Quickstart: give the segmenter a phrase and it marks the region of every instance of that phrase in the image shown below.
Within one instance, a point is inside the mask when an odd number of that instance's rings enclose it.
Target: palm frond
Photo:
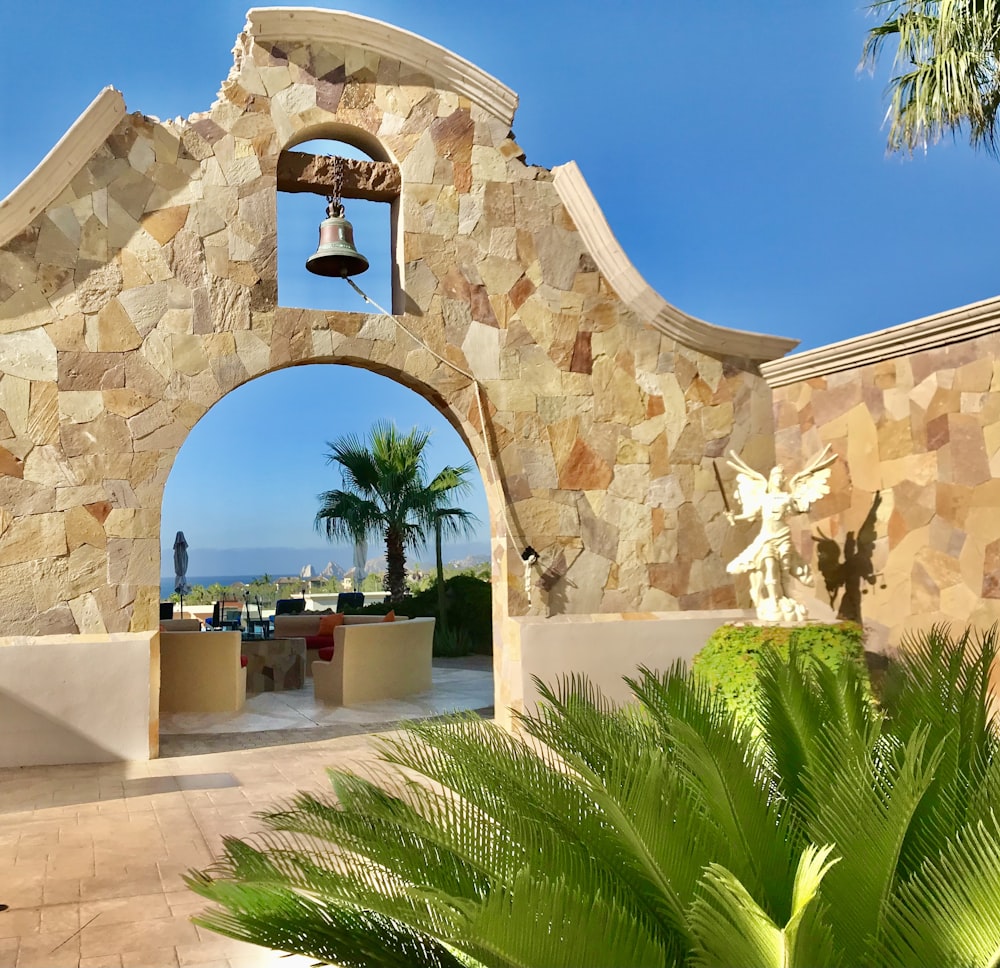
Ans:
[[[997,155],[996,113],[1000,102],[1000,4],[995,0],[878,0],[870,9],[886,18],[867,33],[861,64],[874,67],[886,43],[895,43],[894,67],[899,69],[888,84],[889,150],[914,151],[968,126],[971,143]]]
[[[340,490],[329,490],[318,495],[321,506],[314,519],[315,528],[325,534],[329,540],[355,540],[359,537],[366,538],[380,536],[383,528],[383,514],[378,505],[359,494],[353,492]]]

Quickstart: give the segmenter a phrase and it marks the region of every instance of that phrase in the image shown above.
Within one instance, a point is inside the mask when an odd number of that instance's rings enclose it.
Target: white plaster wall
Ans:
[[[0,767],[97,762],[150,758],[151,654],[154,632],[0,638]]]
[[[533,676],[552,687],[570,673],[583,673],[610,699],[617,703],[625,703],[634,698],[623,677],[635,677],[640,665],[664,672],[679,658],[689,663],[716,629],[723,623],[754,620],[752,610],[730,610],[640,613],[619,616],[597,615],[570,615],[553,618],[526,617],[512,619],[520,628],[522,682],[525,712],[534,711],[539,695]]]

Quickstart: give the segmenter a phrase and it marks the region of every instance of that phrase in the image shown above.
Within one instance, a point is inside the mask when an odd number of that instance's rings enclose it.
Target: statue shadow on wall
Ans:
[[[568,577],[568,572],[584,550],[580,549],[571,561],[567,562],[564,551],[560,550],[558,556],[542,573],[538,579],[538,587],[546,594],[547,612],[549,616],[566,614],[568,606],[567,588],[576,588],[576,584]]]
[[[873,561],[874,548],[877,537],[876,524],[877,511],[881,501],[880,492],[876,492],[871,506],[858,532],[848,531],[842,548],[831,538],[819,531],[820,538],[813,538],[817,545],[818,569],[823,576],[831,609],[840,595],[837,618],[862,624],[862,596],[869,591],[863,584],[874,587],[882,576],[874,572]],[[878,587],[886,588],[884,583]]]

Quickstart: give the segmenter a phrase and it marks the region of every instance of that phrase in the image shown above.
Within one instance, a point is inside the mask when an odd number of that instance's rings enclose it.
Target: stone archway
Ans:
[[[719,551],[728,538],[710,461],[732,447],[762,466],[773,456],[770,392],[757,366],[788,351],[793,341],[704,324],[667,303],[644,283],[621,252],[575,165],[549,170],[527,164],[510,131],[517,95],[470,63],[412,34],[351,14],[298,8],[251,10],[228,77],[211,109],[171,123],[126,112],[122,96],[109,89],[98,97],[45,162],[0,207],[0,584],[10,591],[0,606],[5,631],[28,636],[111,634],[154,629],[157,615],[160,499],[169,468],[188,431],[209,406],[239,384],[280,367],[307,362],[349,362],[392,376],[431,400],[463,435],[485,479],[491,519],[498,709],[521,702],[520,653],[512,621],[530,612],[545,617],[734,607],[738,604]],[[295,309],[277,305],[275,203],[286,146],[345,132],[376,146],[399,172],[396,317]],[[528,543],[541,554],[536,575],[525,577],[520,553]]]

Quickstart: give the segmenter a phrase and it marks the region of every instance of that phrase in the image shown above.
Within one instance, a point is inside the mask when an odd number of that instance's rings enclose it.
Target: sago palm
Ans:
[[[644,670],[631,684],[638,702],[615,709],[584,681],[572,678],[550,692],[515,737],[473,717],[416,725],[382,743],[386,773],[376,781],[331,771],[333,795],[300,793],[283,808],[262,816],[266,832],[245,841],[230,837],[215,868],[189,876],[189,886],[216,904],[197,923],[230,936],[342,966],[532,966],[784,966],[996,965],[1000,942],[1000,831],[992,809],[1000,777],[986,685],[996,650],[992,633],[978,643],[937,630],[912,647],[884,710],[874,706],[859,666],[849,663],[836,672],[773,660],[762,662],[759,722],[749,726],[679,665],[663,675]]]
[[[343,540],[353,543],[370,538],[383,540],[386,548],[387,582],[391,601],[399,602],[406,593],[406,552],[422,545],[435,526],[436,517],[446,509],[456,520],[471,519],[472,515],[459,508],[448,508],[449,500],[465,487],[469,465],[458,468],[446,467],[427,482],[425,449],[430,439],[430,432],[415,428],[402,435],[393,424],[381,422],[374,425],[366,439],[349,434],[329,443],[328,462],[338,465],[342,476],[342,488],[323,492],[318,496],[321,506],[315,517],[315,525],[331,540]]]
[[[971,143],[996,155],[998,150],[996,122],[1000,96],[1000,0],[879,0],[869,8],[884,20],[869,31],[864,48],[862,63],[873,68],[886,44],[895,45],[894,73],[889,82],[889,149],[911,151],[968,126]]]

